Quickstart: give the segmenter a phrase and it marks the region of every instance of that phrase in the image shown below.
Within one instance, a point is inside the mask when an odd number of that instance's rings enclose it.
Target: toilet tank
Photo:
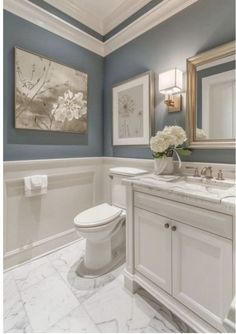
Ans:
[[[117,167],[109,169],[109,175],[111,179],[111,204],[115,206],[119,207],[123,209],[126,209],[126,189],[125,185],[122,184],[122,179],[132,177],[143,174],[147,173],[147,171],[142,169],[127,167]]]

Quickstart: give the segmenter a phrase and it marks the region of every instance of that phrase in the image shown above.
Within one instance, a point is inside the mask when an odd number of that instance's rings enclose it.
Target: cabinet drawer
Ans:
[[[232,217],[228,215],[188,205],[173,201],[150,195],[140,192],[134,192],[134,204],[136,207],[144,209],[161,215],[201,229],[227,238],[232,239]]]

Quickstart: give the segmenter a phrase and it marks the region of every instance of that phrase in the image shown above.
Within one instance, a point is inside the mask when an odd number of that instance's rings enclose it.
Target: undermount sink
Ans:
[[[189,176],[185,177],[181,177],[177,180],[170,182],[175,186],[180,187],[184,187],[184,189],[189,190],[193,190],[191,191],[217,195],[221,197],[224,197],[228,195],[234,196],[236,195],[235,190],[235,185],[232,180],[225,180],[219,181],[215,179],[204,179],[200,177],[194,177]]]
[[[196,184],[201,184],[205,186],[211,186],[226,190],[234,186],[235,184],[234,180],[229,179],[223,180],[218,180],[214,178],[210,179],[208,179],[200,177],[189,176],[185,176],[187,182]]]
[[[221,201],[221,199],[228,197],[236,197],[236,187],[234,181],[229,179],[225,180],[208,179],[200,177],[187,176],[171,175],[164,175],[146,174],[137,178],[142,182],[150,184],[150,183],[157,186],[167,190],[176,191],[182,193],[188,193],[194,195],[199,195],[203,197],[211,198],[212,200]]]

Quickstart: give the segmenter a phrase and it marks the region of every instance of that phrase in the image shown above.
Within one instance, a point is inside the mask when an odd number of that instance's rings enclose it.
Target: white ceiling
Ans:
[[[110,31],[145,5],[152,0],[44,0],[44,1],[58,9],[94,30],[103,35]]]
[[[98,18],[103,20],[108,16],[121,5],[121,4],[126,2],[126,0],[69,0],[77,4],[77,6],[88,12],[89,12],[93,15],[98,17]]]

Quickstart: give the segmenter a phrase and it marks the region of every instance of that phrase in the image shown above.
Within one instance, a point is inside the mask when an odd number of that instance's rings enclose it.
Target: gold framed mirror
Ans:
[[[236,75],[235,64],[235,40],[210,50],[187,59],[187,121],[188,143],[190,148],[235,148],[236,122],[235,73]]]

